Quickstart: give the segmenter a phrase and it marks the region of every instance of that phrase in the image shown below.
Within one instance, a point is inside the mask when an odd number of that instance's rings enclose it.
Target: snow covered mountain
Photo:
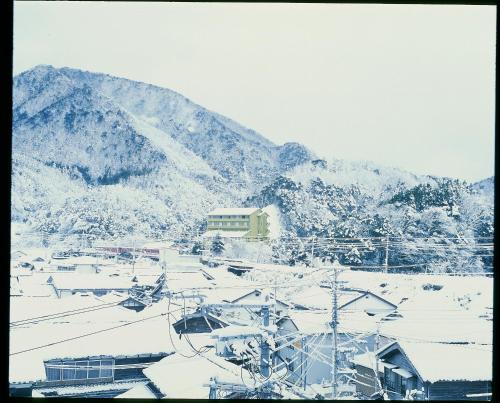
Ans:
[[[279,176],[260,191],[246,200],[247,205],[262,207],[272,205],[279,209],[280,224],[288,230],[275,245],[274,255],[294,264],[300,261],[308,263],[314,237],[331,241],[314,243],[315,256],[338,258],[341,263],[353,266],[364,265],[383,266],[385,262],[385,237],[391,238],[388,256],[389,266],[416,267],[428,267],[433,271],[453,271],[460,270],[473,271],[492,270],[493,264],[491,246],[494,232],[493,219],[494,215],[492,187],[487,185],[491,178],[478,185],[471,185],[456,179],[427,176],[418,176],[398,169],[379,166],[368,162],[358,162],[314,160],[290,170],[287,174]]]
[[[216,207],[238,205],[269,207],[279,219],[285,237],[307,237],[311,236],[344,238],[384,236],[389,235],[402,239],[398,254],[391,254],[392,264],[405,264],[421,259],[417,238],[436,236],[436,243],[459,235],[475,243],[493,236],[493,177],[472,185],[453,179],[422,176],[368,162],[352,162],[335,159],[327,161],[319,159],[303,145],[296,143],[275,145],[261,135],[201,106],[168,89],[98,73],[40,65],[13,78],[13,143],[12,220],[47,234],[82,234],[96,238],[133,236],[156,237],[189,234],[201,229],[207,212]],[[365,246],[352,248],[341,257],[349,264],[370,263],[381,264],[381,251]],[[465,255],[460,252],[456,256],[472,267],[491,266],[491,261],[473,251]]]
[[[171,90],[147,84],[101,74],[91,73],[62,67],[59,72],[73,81],[90,87],[95,91],[115,101],[121,107],[147,124],[165,133],[201,158],[223,177],[234,182],[240,182],[253,189],[257,186],[251,185],[268,181],[277,174],[311,159],[312,153],[303,146],[296,143],[288,143],[282,146],[277,146],[256,132],[246,128],[229,119],[195,104],[183,96]]]
[[[312,155],[304,146],[294,143],[277,146],[255,132],[239,125],[229,119],[207,110],[170,90],[115,77],[71,69],[40,65],[13,78],[13,219],[32,223],[35,229],[51,232],[65,232],[122,235],[133,230],[149,236],[174,229],[192,229],[212,207],[237,203],[280,173],[310,159]]]

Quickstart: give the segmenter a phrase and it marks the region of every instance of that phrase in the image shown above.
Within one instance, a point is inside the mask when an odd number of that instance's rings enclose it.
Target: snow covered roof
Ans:
[[[215,337],[221,337],[226,338],[230,337],[243,336],[259,335],[263,334],[263,330],[258,327],[254,326],[243,326],[231,325],[226,327],[214,330],[211,334]]]
[[[126,278],[119,276],[111,276],[104,274],[87,274],[70,272],[70,273],[51,274],[52,280],[52,284],[58,289],[70,290],[81,289],[86,289],[90,290],[95,289],[129,289],[133,284],[130,277]]]
[[[117,396],[114,397],[117,398],[123,398],[144,399],[156,399],[157,397],[156,396],[147,385],[146,383],[139,383],[139,384],[133,387],[127,391]]]
[[[302,334],[311,334],[320,333],[327,332],[325,333],[331,332],[331,328],[329,323],[331,320],[331,312],[327,311],[292,311],[288,314]]]
[[[295,304],[311,309],[331,309],[332,303],[332,292],[330,289],[321,287],[316,285],[312,285],[304,288],[301,290],[292,294],[290,299]],[[338,293],[337,303],[339,308],[346,305],[364,294],[362,291],[342,291]]]
[[[63,312],[73,311],[88,308],[101,307],[105,304],[117,303],[126,298],[124,296],[112,295],[105,297],[96,297],[91,293],[87,296],[81,293],[77,293],[66,298],[44,297],[33,298],[25,297],[10,298],[10,322],[15,322],[24,321],[28,319],[44,316],[46,320],[48,316],[59,314]],[[93,311],[88,313],[70,316],[65,316],[58,319],[52,319],[53,322],[58,322],[82,321],[86,318],[87,321],[94,321],[100,318],[118,320],[120,312],[127,313],[124,309],[118,311],[106,308]],[[128,319],[129,317],[120,316],[123,319]],[[111,311],[114,316],[110,318]]]
[[[260,209],[258,208],[255,207],[251,208],[217,208],[208,213],[209,216],[218,215],[249,215],[253,213],[258,210]]]
[[[191,291],[194,289],[205,289],[213,287],[213,284],[205,277],[201,271],[183,272],[176,272],[166,271],[166,283],[168,290],[176,292],[183,291]]]
[[[118,309],[129,311],[129,321],[113,324],[98,322],[60,324],[48,323],[42,323],[33,328],[10,328],[10,354],[15,353],[41,346],[47,346],[9,356],[9,382],[32,381],[45,379],[45,372],[43,362],[51,359],[78,358],[98,356],[132,356],[140,354],[169,353],[175,351],[168,336],[168,324],[165,317],[161,317],[132,324],[130,318],[135,314],[136,320],[143,317],[130,310],[120,307],[107,310],[110,320]],[[121,325],[126,325],[110,330],[106,330]],[[79,337],[90,333],[95,333],[84,337]],[[68,340],[61,343],[54,343],[62,340]]]
[[[374,369],[376,365],[376,361],[375,354],[374,352],[365,352],[367,353],[358,354],[353,357],[350,361],[354,364],[362,366],[366,368]],[[379,365],[378,371],[382,373],[384,372],[383,366]]]
[[[492,376],[493,356],[491,348],[485,346],[418,342],[399,341],[390,344],[377,351],[377,355],[382,359],[387,353],[395,348],[400,348],[423,380],[433,383],[440,381],[485,381],[492,380]]]
[[[273,293],[269,292],[269,290],[264,290],[254,289],[249,292],[245,291],[243,295],[240,294],[236,299],[230,300],[231,303],[235,303],[262,304],[267,302],[271,305],[274,301],[274,297]],[[278,306],[283,306],[287,307],[290,306],[279,299],[277,299],[276,302]]]
[[[131,389],[144,384],[144,382],[130,381],[120,381],[111,383],[107,382],[105,383],[87,384],[80,385],[43,387],[43,388],[33,390],[32,397],[46,397],[47,392],[53,392],[57,393],[57,397],[73,397],[77,394],[82,397],[86,397],[85,394],[87,393],[103,391],[120,390],[130,388]]]
[[[11,276],[10,279],[10,296],[19,296],[23,295],[21,291],[18,277],[15,277]]]
[[[382,302],[386,305],[388,309],[394,309],[398,306],[394,304],[386,299],[379,296],[367,290],[354,290],[350,292],[343,292],[341,295],[342,302],[339,306],[339,309],[347,309],[351,304],[360,299],[364,297],[369,297],[374,298]]]
[[[54,292],[50,284],[47,283],[47,279],[50,277],[49,274],[43,273],[33,273],[32,275],[24,276],[18,276],[19,282],[19,291],[23,296],[36,297],[46,297],[53,296]]]
[[[211,231],[207,231],[201,236],[204,238],[210,238],[214,237],[218,235],[222,238],[242,238],[250,231],[237,231],[229,230],[225,231],[221,230],[209,230]]]
[[[215,355],[214,350],[209,352],[197,355],[188,359],[177,353],[164,358],[158,362],[143,370],[143,372],[166,397],[180,399],[184,398],[195,399],[208,399],[209,395],[209,387],[204,385],[210,384],[210,377],[217,377],[218,380],[241,384],[242,380],[240,376],[240,370],[247,385],[253,385],[253,381],[247,371]],[[176,376],[171,376],[174,370]]]
[[[76,256],[74,257],[72,256],[67,258],[60,261],[52,260],[52,264],[63,265],[92,265],[105,266],[105,265],[109,266],[115,263],[111,261],[90,256]]]

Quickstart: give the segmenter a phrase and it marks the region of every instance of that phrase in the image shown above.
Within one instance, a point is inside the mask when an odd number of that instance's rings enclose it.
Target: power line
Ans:
[[[38,317],[29,318],[8,323],[11,326],[20,326],[28,324],[34,324],[49,320],[58,319],[64,317],[76,315],[94,311],[108,308],[119,305],[121,302],[115,303],[110,303],[93,306],[90,306],[85,308],[81,308],[77,310],[72,310],[64,312],[52,314],[53,315],[45,315]]]
[[[8,354],[10,356],[21,354],[27,352],[32,351],[51,346],[78,339],[105,332],[137,323],[142,322],[159,317],[164,316],[168,314],[168,312],[159,314],[150,317],[128,322],[120,325],[109,328],[104,329],[97,331],[84,334],[70,338],[65,339],[43,345],[23,350]]]

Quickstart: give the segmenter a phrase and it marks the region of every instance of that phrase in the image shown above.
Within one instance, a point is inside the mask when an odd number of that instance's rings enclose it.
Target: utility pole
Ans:
[[[385,273],[388,273],[388,262],[389,244],[389,239],[388,234],[385,239],[386,243],[385,248],[385,264],[384,262]]]
[[[271,360],[270,347],[268,343],[267,338],[261,338],[261,356],[260,365],[261,373],[265,379],[264,383],[267,383],[267,381],[270,376]],[[263,305],[261,311],[262,313],[263,325],[265,329],[269,328],[269,305]],[[269,389],[269,385],[264,384],[262,391],[262,399],[271,399],[271,394]]]
[[[377,354],[373,354],[375,355],[375,388],[377,388],[377,386],[380,391],[383,391],[379,376],[379,360]],[[378,320],[377,323],[376,331],[375,348],[375,352],[378,351],[380,342],[380,320]]]
[[[134,274],[135,266],[135,239],[133,242],[133,254],[132,258],[133,256],[132,265],[132,274]]]
[[[209,395],[209,399],[213,400],[217,399],[217,383],[213,380],[211,380],[210,387]]]
[[[332,282],[332,319],[331,323],[332,331],[332,369],[331,373],[332,377],[332,400],[337,398],[337,337],[337,323],[338,319],[337,312],[338,303],[337,296],[337,265],[335,261],[333,265]]]
[[[261,310],[262,324],[263,326],[261,330],[253,335],[255,337],[261,337],[261,342],[260,347],[261,351],[260,358],[260,372],[264,379],[260,388],[259,394],[261,399],[270,399],[272,396],[272,382],[268,381],[271,376],[271,351],[268,342],[268,337],[274,332],[270,328],[270,303],[268,297],[264,303],[256,304],[237,304],[231,303],[205,304],[201,303],[200,306],[203,313],[208,307],[215,308],[241,307],[250,308],[260,308]],[[212,389],[216,390],[222,388],[222,383],[213,379],[210,385],[212,396]],[[246,338],[250,336],[248,334],[241,336],[214,336],[219,340],[238,338]],[[249,389],[243,385],[239,385],[240,388]]]
[[[315,238],[313,235],[311,238],[311,266],[315,267],[314,266],[314,252]]]

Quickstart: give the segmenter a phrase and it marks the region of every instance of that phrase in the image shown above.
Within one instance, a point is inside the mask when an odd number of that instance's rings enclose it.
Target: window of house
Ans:
[[[63,370],[62,377],[63,375],[63,380],[66,380],[75,379],[76,375],[76,367],[75,362],[71,361],[64,361],[63,364]]]
[[[218,225],[221,226],[224,224],[221,222],[219,222]]]
[[[87,378],[88,370],[88,361],[77,361],[75,362],[76,368],[76,373],[75,378],[78,379],[85,379]]]
[[[54,367],[46,366],[46,372],[47,380],[52,381],[56,381],[61,380],[62,371],[60,367]],[[58,363],[59,366],[62,363]]]
[[[45,363],[46,376],[48,381],[67,381],[91,379],[106,378],[113,377],[113,368],[114,360],[110,359],[105,360],[95,360],[65,361],[51,361]]]
[[[113,376],[113,361],[111,360],[102,360],[101,363],[101,368],[100,377],[109,377]]]
[[[94,378],[99,378],[100,376],[100,361],[98,360],[91,360],[93,361],[89,361],[89,366],[88,377],[89,379]]]

